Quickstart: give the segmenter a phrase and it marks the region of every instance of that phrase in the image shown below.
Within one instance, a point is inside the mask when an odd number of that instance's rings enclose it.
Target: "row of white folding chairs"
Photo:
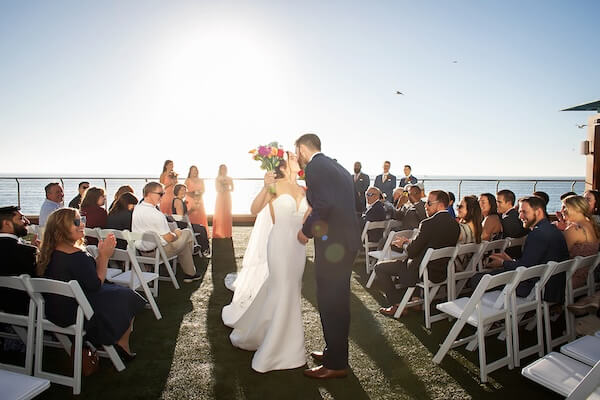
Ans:
[[[373,271],[373,267],[377,262],[391,260],[402,259],[406,259],[406,253],[392,250],[392,243],[396,238],[405,237],[411,239],[418,233],[418,229],[414,229],[412,230],[390,231],[387,237],[384,245],[381,250],[371,250],[367,252],[365,256],[368,264],[367,272],[371,272],[366,287],[370,288],[373,282],[375,275]]]
[[[365,263],[366,273],[369,274],[371,265],[370,263],[369,252],[377,249],[379,245],[379,241],[375,242],[369,241],[369,231],[378,230],[382,230],[383,234],[382,236],[384,241],[390,236],[385,236],[386,232],[389,233],[389,227],[392,220],[386,220],[382,221],[366,221],[363,230],[361,234],[361,240],[363,244],[363,249],[365,256]]]
[[[26,316],[4,312],[0,312],[0,322],[10,325],[17,331],[26,330],[26,336],[24,340],[26,347],[25,363],[23,367],[16,365],[0,364],[0,368],[28,375],[32,375],[60,384],[73,387],[73,394],[79,394],[81,389],[82,355],[83,338],[85,334],[84,325],[84,320],[90,320],[94,312],[78,282],[74,280],[65,282],[42,278],[31,278],[27,275],[16,276],[0,276],[0,287],[26,292],[30,295],[29,312]],[[71,354],[71,342],[67,335],[74,336],[75,341],[73,358],[74,364],[72,377],[49,372],[43,370],[43,356],[44,348],[47,343],[44,339],[44,332],[51,332],[57,337],[66,351]],[[44,294],[53,294],[73,298],[77,303],[76,321],[73,325],[65,327],[57,326],[46,318]],[[104,345],[104,351],[99,351],[99,355],[110,358],[117,371],[125,370],[125,365],[118,355],[113,345]]]

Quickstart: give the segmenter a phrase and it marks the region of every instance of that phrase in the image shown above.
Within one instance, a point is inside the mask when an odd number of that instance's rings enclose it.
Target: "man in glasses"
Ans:
[[[376,187],[369,187],[365,193],[367,205],[366,211],[363,213],[361,223],[361,230],[363,229],[367,221],[382,221],[386,220],[386,211],[383,202],[383,196],[381,191]],[[379,242],[383,235],[383,229],[375,229],[373,230],[369,230],[368,237],[369,242]]]
[[[165,215],[161,213],[157,207],[165,192],[162,184],[155,182],[148,182],[143,189],[143,201],[134,207],[132,218],[132,231],[141,233],[146,232],[156,232],[159,236],[163,247],[168,257],[178,255],[178,260],[184,272],[184,282],[189,283],[202,278],[201,274],[197,273],[193,259],[193,247],[194,243],[192,234],[189,229],[178,229],[171,231],[167,222]],[[156,249],[156,245],[152,242],[138,241],[135,246],[142,252],[151,252]]]
[[[39,226],[44,227],[48,217],[51,213],[57,209],[64,207],[64,194],[63,189],[58,182],[53,182],[45,185],[45,190],[46,198],[41,207],[39,215]]]
[[[24,243],[19,239],[27,235],[27,226],[29,222],[20,211],[19,207],[14,206],[0,207],[0,255],[0,276],[18,276],[22,274],[35,275],[36,260],[37,248]],[[26,293],[9,289],[2,288],[0,291],[0,309],[10,313],[27,314],[29,301],[29,297]]]
[[[376,282],[378,286],[385,294],[390,306],[379,310],[383,315],[390,316],[394,315],[405,291],[400,291],[396,289],[395,285],[391,278],[397,276],[403,288],[414,287],[419,281],[419,267],[427,249],[431,248],[437,249],[456,245],[459,235],[459,225],[449,214],[447,210],[449,199],[447,192],[436,190],[429,193],[425,208],[428,217],[421,222],[417,236],[413,239],[402,237],[393,240],[393,245],[400,247],[406,246],[408,261],[391,260],[377,263],[374,268],[376,272]],[[433,261],[428,264],[429,279],[433,282],[440,282],[446,279],[448,258]]]
[[[78,190],[78,195],[73,198],[69,203],[69,207],[79,209],[82,198],[85,192],[89,187],[90,186],[89,182],[84,181],[79,183]]]

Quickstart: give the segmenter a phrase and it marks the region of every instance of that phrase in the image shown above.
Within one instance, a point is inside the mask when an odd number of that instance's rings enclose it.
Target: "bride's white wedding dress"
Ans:
[[[283,193],[272,202],[275,219],[268,238],[267,249],[268,276],[254,297],[237,320],[230,325],[234,329],[229,338],[233,345],[246,350],[257,350],[252,361],[252,368],[259,372],[296,368],[305,365],[304,332],[301,311],[301,290],[305,261],[305,246],[297,241],[297,232],[301,229],[303,217],[308,207],[306,198],[302,199],[299,206],[293,196]],[[236,285],[236,293],[241,288]]]

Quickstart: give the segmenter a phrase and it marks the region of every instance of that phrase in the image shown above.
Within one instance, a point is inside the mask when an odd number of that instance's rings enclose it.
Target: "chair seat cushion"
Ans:
[[[592,336],[584,336],[570,343],[563,345],[560,350],[562,354],[584,363],[590,366],[594,366],[600,359],[600,337]]]
[[[9,399],[31,399],[44,391],[50,387],[50,382],[49,380],[17,373],[0,369],[0,386],[2,389],[2,398]]]
[[[536,382],[541,385],[554,391],[564,396],[568,396],[571,392],[591,369],[591,367],[557,352],[553,352],[535,361],[521,370],[522,375]]]
[[[436,308],[441,311],[456,318],[459,318],[463,312],[470,298],[465,297],[436,305]],[[504,318],[504,310],[499,310],[495,308],[480,304],[481,314],[486,323],[497,320],[500,320]],[[467,323],[473,326],[478,326],[479,324],[477,313],[475,310],[467,319]]]

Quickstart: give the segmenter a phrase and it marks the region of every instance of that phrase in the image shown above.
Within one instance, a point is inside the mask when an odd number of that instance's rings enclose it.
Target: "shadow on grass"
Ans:
[[[185,315],[192,310],[191,296],[198,288],[203,280],[190,283],[182,283],[181,271],[178,272],[180,289],[176,290],[171,283],[166,281],[160,282],[159,296],[157,302],[163,318],[157,321],[151,310],[147,309],[140,312],[136,317],[130,341],[132,349],[137,353],[136,359],[126,365],[126,369],[120,373],[115,370],[109,359],[102,358],[100,371],[89,377],[82,377],[82,390],[80,396],[73,396],[71,388],[53,383],[48,390],[37,398],[42,399],[63,399],[67,398],[96,399],[156,399],[161,397],[172,365],[175,347],[181,323]],[[71,358],[62,350],[46,348],[44,352],[44,369],[65,374],[70,373]],[[210,260],[195,257],[196,269],[203,274],[203,278]]]

